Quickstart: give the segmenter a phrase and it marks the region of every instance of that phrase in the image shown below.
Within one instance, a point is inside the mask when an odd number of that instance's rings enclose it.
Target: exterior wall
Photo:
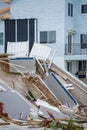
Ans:
[[[23,1],[19,0],[14,0],[16,1],[12,1],[11,6],[11,15],[12,13],[11,17],[12,19],[27,18],[37,18],[38,20],[38,42],[40,42],[40,31],[56,31],[56,43],[50,44],[44,44],[47,45],[56,50],[56,54],[54,60],[55,63],[61,66],[61,64],[63,68],[64,66],[64,29],[65,23],[64,19],[65,7],[65,0],[56,0],[52,1],[48,0],[41,1],[43,0],[35,0],[37,1],[27,0]],[[62,59],[61,61],[59,60]]]
[[[53,49],[56,50],[55,58],[54,59],[54,63],[55,63],[64,69],[65,65],[64,59],[66,62],[66,59],[69,60],[72,58],[70,57],[75,58],[72,55],[66,58],[65,53],[65,44],[67,41],[67,31],[70,30],[75,30],[76,32],[74,36],[74,43],[76,43],[80,44],[80,35],[81,33],[85,34],[86,33],[87,35],[87,25],[86,27],[87,19],[87,14],[81,14],[81,4],[87,4],[87,0],[56,0],[52,1],[48,0],[32,0],[15,0],[10,3],[10,7],[11,19],[13,19],[36,18],[38,19],[38,44],[40,41],[40,31],[56,31],[56,43],[50,44],[44,44],[48,46],[49,46]],[[72,3],[73,5],[73,17],[68,16],[68,3]],[[4,32],[4,22],[0,20],[0,32]],[[4,52],[4,47],[2,44],[0,47],[0,53]],[[78,48],[77,50],[79,50]],[[82,58],[83,60],[83,57]]]
[[[66,7],[65,20],[65,33],[66,35],[68,30],[74,30],[75,32],[75,34],[73,36],[74,40],[73,38],[73,46],[74,44],[78,45],[73,48],[75,55],[71,54],[69,55],[65,55],[64,58],[65,62],[66,60],[65,65],[66,65],[65,68],[67,68],[66,62],[69,61],[73,62],[72,63],[72,73],[75,74],[78,70],[78,61],[81,60],[79,61],[83,60],[87,61],[87,56],[84,51],[86,50],[80,48],[80,34],[87,34],[87,25],[86,27],[87,19],[87,13],[82,14],[81,11],[81,5],[83,4],[87,4],[87,0],[66,0],[65,9]],[[68,8],[68,2],[73,4],[73,17],[69,17],[68,14],[68,10],[67,12]],[[67,42],[67,35],[66,36],[65,40],[66,38],[65,42]],[[82,52],[82,56],[81,54]]]
[[[75,11],[73,11],[73,17],[68,16],[68,3],[72,3],[73,5],[73,10],[75,10],[75,0],[64,0],[66,1],[65,4],[65,9],[66,7],[65,14],[65,32],[66,34],[68,30],[74,30],[74,19]]]
[[[74,44],[80,45],[80,34],[87,34],[87,25],[86,27],[87,19],[87,14],[86,13],[82,14],[81,11],[81,5],[83,4],[87,4],[87,0],[78,0],[80,1],[72,0],[66,0],[66,8],[65,23],[66,23],[65,30],[66,34],[68,30],[74,30],[76,32],[74,36],[74,42],[73,40],[74,43],[72,44],[76,43]],[[67,17],[67,13],[68,15],[67,11],[67,7],[68,9],[67,4],[69,2],[71,2],[73,5],[73,17]],[[77,53],[76,52],[80,54],[81,52],[80,53],[81,49],[80,51],[80,46],[76,47],[78,48],[74,48],[74,51],[76,49],[76,51],[73,52]],[[67,38],[66,39],[67,41]]]
[[[78,1],[74,0],[66,0],[65,9],[66,7],[65,18],[65,24],[66,22],[65,27],[65,32],[67,32],[67,30],[75,30],[76,32],[74,36],[74,42],[76,43],[80,43],[80,34],[83,34],[81,33],[86,34],[87,34],[87,25],[86,27],[87,19],[87,14],[85,13],[86,14],[81,14],[81,5],[83,4],[87,4],[87,0],[78,0],[80,1],[76,0]],[[73,17],[69,17],[68,14],[68,2],[72,3],[73,5]]]
[[[82,14],[81,13],[81,5],[83,4],[87,4],[87,0],[79,0],[77,4],[77,0],[76,2],[75,9],[75,22],[74,27],[76,31],[76,36],[75,41],[78,43],[80,43],[80,34],[87,34],[87,25],[86,27],[87,21],[87,14],[86,13]]]

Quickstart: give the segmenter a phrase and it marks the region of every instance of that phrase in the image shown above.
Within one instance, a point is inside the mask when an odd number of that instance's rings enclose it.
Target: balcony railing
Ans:
[[[65,55],[87,55],[87,44],[83,44],[82,46],[79,42],[79,45],[74,43],[71,45],[65,44]]]

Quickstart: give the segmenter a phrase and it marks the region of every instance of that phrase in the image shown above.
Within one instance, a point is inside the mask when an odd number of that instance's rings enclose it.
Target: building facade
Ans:
[[[10,18],[8,19],[1,19],[0,22],[0,53],[2,53],[6,52],[6,48],[8,40],[9,41],[26,41],[28,40],[32,48],[33,42],[35,42],[40,43],[48,46],[57,52],[56,53],[54,59],[54,63],[55,63],[64,69],[65,68],[69,71],[75,75],[78,71],[86,71],[87,69],[87,28],[86,24],[87,20],[87,0],[56,0],[52,1],[48,0],[41,1],[43,0],[35,0],[37,1],[28,0],[22,1],[24,0],[13,0],[11,1],[10,2]],[[13,39],[12,30],[13,30],[9,22],[11,22],[14,21],[14,37]],[[31,27],[31,31],[28,31],[25,33],[27,29],[29,30]],[[6,27],[7,29],[7,34],[6,31]],[[5,24],[8,23],[8,25]],[[9,32],[9,37],[8,35]]]
[[[65,40],[66,38],[65,45],[65,54],[64,58],[66,66],[67,71],[68,70],[75,75],[76,74],[80,72],[80,71],[84,71],[85,73],[87,70],[87,29],[86,25],[87,19],[87,1],[85,0],[77,0],[73,1],[75,0],[70,1],[68,0],[66,4],[66,9],[68,9],[65,16],[65,28],[66,36]],[[68,18],[67,16],[68,13]],[[86,77],[86,72],[85,74]]]

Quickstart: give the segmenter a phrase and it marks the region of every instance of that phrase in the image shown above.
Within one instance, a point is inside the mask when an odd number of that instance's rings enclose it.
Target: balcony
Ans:
[[[82,45],[83,44],[78,43],[74,43],[71,45],[65,44],[65,55],[87,55],[87,43]]]

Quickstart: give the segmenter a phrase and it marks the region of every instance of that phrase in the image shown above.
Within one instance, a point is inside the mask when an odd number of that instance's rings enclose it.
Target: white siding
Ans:
[[[87,14],[81,14],[81,4],[87,4],[87,0],[52,0],[54,1],[46,0],[15,0],[10,3],[11,11],[10,9],[11,14],[11,19],[16,19],[33,18],[37,18],[38,20],[38,42],[40,42],[40,31],[56,31],[56,43],[50,44],[45,44],[47,45],[51,47],[51,48],[56,50],[56,54],[54,60],[55,63],[63,68],[64,68],[64,60],[66,60],[65,52],[65,44],[67,39],[66,38],[66,34],[68,30],[75,30],[76,32],[74,36],[74,43],[76,43],[80,44],[80,33],[87,34],[87,25],[86,27],[87,21]],[[68,14],[68,3],[72,3],[73,5],[73,17],[69,17]],[[4,25],[3,21],[0,21],[0,32],[3,31],[4,33]],[[0,46],[0,52],[3,52],[3,46]],[[69,57],[66,58],[68,58],[67,60],[70,60]],[[72,58],[74,57],[71,54]],[[80,56],[83,58],[81,55]]]
[[[63,64],[61,65],[64,66],[64,31],[65,21],[64,22],[65,18],[64,19],[65,11],[65,3],[64,1],[66,0],[56,0],[52,1],[48,0],[41,1],[43,0],[35,0],[37,1],[28,0],[22,1],[24,0],[16,0],[11,3],[11,15],[12,13],[11,17],[12,19],[27,18],[37,18],[38,20],[38,43],[40,40],[39,35],[41,30],[42,31],[56,31],[56,43],[50,44],[47,45],[51,47],[54,49],[56,49],[57,52],[55,57],[54,61],[56,61],[55,63],[59,64]],[[61,56],[63,60],[63,61],[59,61],[58,58],[59,57]]]

